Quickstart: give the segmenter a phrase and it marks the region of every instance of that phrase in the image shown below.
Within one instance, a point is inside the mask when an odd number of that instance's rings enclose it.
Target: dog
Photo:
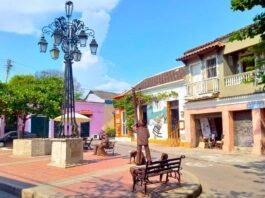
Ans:
[[[135,158],[136,160],[137,152],[136,150],[133,151],[131,151],[130,154],[130,160],[129,162],[130,164],[133,157],[133,162],[136,163]],[[137,165],[144,165],[146,163],[146,159],[143,152],[142,151],[141,160],[140,164]]]

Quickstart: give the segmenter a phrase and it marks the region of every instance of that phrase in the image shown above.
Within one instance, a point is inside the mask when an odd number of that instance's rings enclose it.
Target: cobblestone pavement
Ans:
[[[163,152],[168,153],[172,157],[184,154],[186,157],[183,164],[183,168],[198,177],[202,186],[204,192],[200,197],[218,197],[222,198],[231,197],[242,198],[246,197],[261,198],[265,198],[265,190],[264,186],[265,182],[265,156],[258,156],[247,154],[234,153],[230,154],[225,153],[221,150],[198,149],[194,149],[175,147],[169,147],[153,144],[150,145],[152,155],[153,159],[159,157],[160,153]],[[119,143],[119,150],[127,153],[136,148],[136,144],[128,142],[129,143]]]

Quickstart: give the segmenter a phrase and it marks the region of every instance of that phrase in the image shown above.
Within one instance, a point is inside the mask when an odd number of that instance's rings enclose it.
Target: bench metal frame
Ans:
[[[133,178],[133,186],[132,190],[134,193],[136,183],[141,183],[141,185],[144,184],[144,191],[146,195],[147,189],[147,185],[151,183],[149,179],[150,177],[159,176],[160,176],[160,182],[162,182],[162,178],[163,174],[166,174],[166,184],[169,180],[168,177],[172,177],[176,179],[177,179],[179,185],[181,181],[181,175],[180,170],[182,170],[181,165],[181,161],[186,157],[183,155],[179,156],[181,157],[175,158],[171,158],[173,159],[155,161],[150,164],[147,162],[145,167],[144,170],[136,172]]]

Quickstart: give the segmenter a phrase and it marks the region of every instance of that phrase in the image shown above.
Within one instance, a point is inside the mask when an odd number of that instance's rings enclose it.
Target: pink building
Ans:
[[[90,91],[87,95],[84,100],[80,100],[75,102],[75,108],[77,113],[84,115],[90,118],[89,122],[79,124],[79,129],[82,137],[86,137],[88,136],[93,137],[98,134],[103,129],[110,128],[114,128],[114,119],[113,121],[114,113],[114,109],[112,103],[112,98],[117,94],[103,91]],[[26,123],[25,130],[36,134],[40,137],[54,137],[58,134],[59,130],[59,122],[55,122],[53,119],[49,119],[43,116],[30,116]],[[0,121],[0,136],[9,130],[5,126],[5,120],[3,115]],[[22,124],[18,121],[16,129]]]

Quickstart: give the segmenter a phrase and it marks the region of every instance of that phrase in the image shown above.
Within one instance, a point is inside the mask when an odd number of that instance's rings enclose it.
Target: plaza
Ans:
[[[194,0],[140,1],[104,0],[80,1],[76,0],[56,1],[51,0],[25,1],[14,0],[0,3],[0,39],[2,46],[0,50],[0,119],[0,198],[137,198],[169,198],[173,197],[188,198],[242,198],[246,197],[261,198],[265,197],[265,26],[264,2],[247,0],[214,1],[210,0],[198,1]]]

